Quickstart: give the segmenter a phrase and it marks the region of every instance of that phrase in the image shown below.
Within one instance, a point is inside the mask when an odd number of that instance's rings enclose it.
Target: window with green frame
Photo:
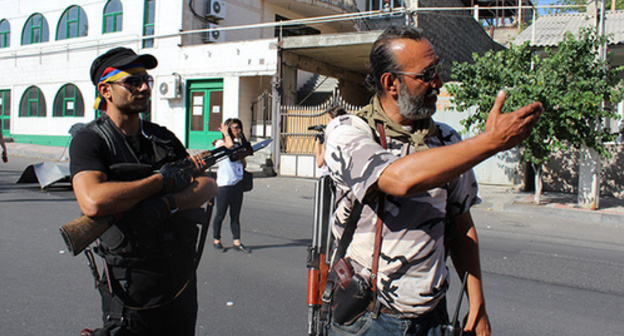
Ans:
[[[155,0],[145,0],[144,13],[144,19],[143,36],[153,36],[155,32]],[[154,41],[153,37],[148,39],[143,39],[142,48],[152,48],[154,45]]]
[[[10,24],[7,19],[3,19],[1,20],[0,21],[0,48],[5,48],[10,46]]]
[[[53,117],[80,117],[84,116],[84,101],[80,91],[74,84],[65,84],[57,93],[54,101],[53,110]]]
[[[30,16],[25,25],[23,31],[22,35],[21,44],[25,45],[46,42],[49,40],[49,30],[47,21],[43,15],[37,13]]]
[[[120,0],[110,0],[104,8],[103,19],[103,33],[109,33],[122,31],[123,23],[123,6]]]
[[[66,9],[61,18],[58,25],[57,29],[56,40],[62,40],[72,38],[87,36],[88,30],[88,22],[86,14],[84,10],[80,6],[74,5]]]
[[[0,90],[0,122],[2,126],[0,128],[0,132],[4,134],[9,134],[10,126],[10,122],[11,100],[11,90]]]
[[[36,86],[31,86],[25,92],[21,99],[19,113],[19,117],[46,117],[46,104],[45,99],[40,89]]]

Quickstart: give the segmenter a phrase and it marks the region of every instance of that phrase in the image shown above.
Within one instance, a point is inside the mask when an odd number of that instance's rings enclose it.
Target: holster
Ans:
[[[351,324],[359,317],[365,313],[373,297],[369,280],[357,274],[353,274],[351,279],[345,287],[339,285],[334,289],[332,304],[332,315],[334,322],[347,325]]]

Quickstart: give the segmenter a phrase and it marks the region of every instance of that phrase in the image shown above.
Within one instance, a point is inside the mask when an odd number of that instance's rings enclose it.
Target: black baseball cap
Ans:
[[[118,47],[109,50],[104,54],[95,59],[91,66],[90,73],[91,79],[94,85],[97,85],[105,69],[109,67],[122,67],[138,61],[143,64],[146,69],[153,69],[158,65],[158,61],[154,56],[149,54],[137,55],[133,50],[122,47]]]

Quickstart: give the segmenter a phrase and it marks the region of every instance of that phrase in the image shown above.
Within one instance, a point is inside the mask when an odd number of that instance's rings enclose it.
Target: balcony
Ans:
[[[344,13],[357,12],[357,6],[355,0],[267,0],[265,2],[282,8],[286,8],[304,17],[324,16]]]

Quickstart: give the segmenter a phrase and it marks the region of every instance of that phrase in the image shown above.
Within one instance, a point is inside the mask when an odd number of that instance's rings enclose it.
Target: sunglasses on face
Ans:
[[[127,89],[131,91],[139,89],[145,82],[150,90],[152,90],[154,83],[154,78],[150,75],[132,75],[122,78],[121,80],[110,82],[111,83],[121,85]]]
[[[434,66],[426,68],[422,73],[398,72],[395,74],[407,76],[414,79],[421,79],[424,83],[428,83],[436,79],[439,74],[441,68],[440,64]]]
[[[239,126],[234,125],[234,126],[229,127],[232,129],[239,129],[240,131],[241,127]]]

